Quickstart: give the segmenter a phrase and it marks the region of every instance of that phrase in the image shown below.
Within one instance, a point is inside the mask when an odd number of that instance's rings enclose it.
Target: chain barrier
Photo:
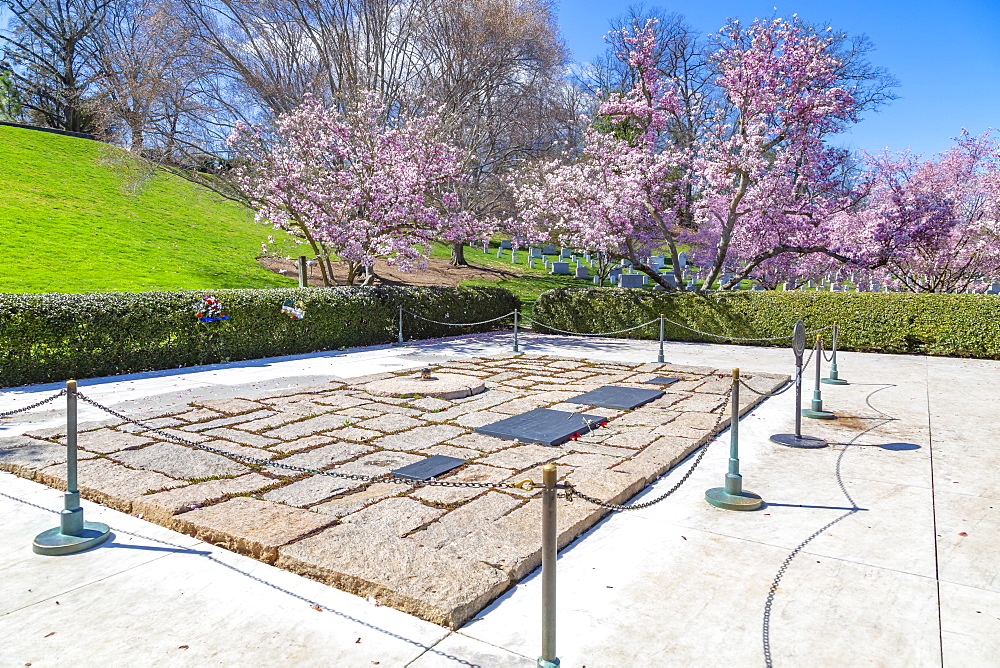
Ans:
[[[562,333],[581,336],[604,336],[622,333],[648,326],[659,321],[659,318],[625,329],[607,332],[589,333],[574,332],[553,327],[530,318],[524,317],[525,321],[540,325],[548,329]]]
[[[785,382],[780,389],[768,392],[760,392],[748,384],[741,378],[739,381],[740,385],[745,388],[764,399],[779,396],[794,387],[794,383],[791,379]]]
[[[832,362],[833,358],[833,350],[828,357],[825,350],[825,342],[821,338],[820,343],[820,348],[823,358],[827,362]]]
[[[566,483],[567,495],[577,496],[595,505],[617,511],[644,509],[664,500],[678,490],[689,478],[705,456],[712,441],[710,440],[704,445],[688,470],[675,485],[662,495],[650,501],[628,505],[608,503],[589,496],[575,488],[570,483]],[[713,438],[716,431],[726,415],[726,410],[732,399],[731,394],[720,407],[719,415],[712,428]]]
[[[17,414],[26,412],[51,402],[67,393],[66,389],[62,389],[56,394],[31,405],[25,407],[4,412],[0,412],[0,418],[5,418]]]
[[[478,322],[466,323],[455,323],[436,321],[405,310],[404,308],[403,312],[421,320],[422,320],[436,324],[448,326],[472,326],[484,324],[497,321],[514,315],[514,311],[508,313],[491,319]]]
[[[528,479],[517,483],[492,483],[458,482],[427,480],[416,480],[390,475],[367,476],[360,474],[351,474],[325,470],[320,470],[286,464],[280,461],[273,461],[234,453],[191,441],[135,420],[101,404],[78,392],[77,395],[79,399],[119,419],[182,444],[227,457],[243,461],[257,466],[278,468],[299,473],[312,474],[364,482],[388,482],[397,484],[460,488],[515,489],[531,491],[539,486]]]
[[[757,341],[778,341],[791,339],[794,335],[764,338],[746,338],[723,335],[702,331],[685,325],[681,323],[664,318],[664,321],[696,333],[725,340],[752,342]],[[826,330],[832,328],[832,324],[825,327],[807,331],[807,335],[815,334]]]

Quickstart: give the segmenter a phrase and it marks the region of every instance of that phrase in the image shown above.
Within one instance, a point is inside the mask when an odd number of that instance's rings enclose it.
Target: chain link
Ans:
[[[674,486],[662,495],[650,501],[628,505],[608,503],[589,496],[574,487],[570,483],[566,483],[567,494],[579,497],[595,505],[617,511],[644,509],[664,500],[675,492],[687,481],[704,457],[712,441],[711,440],[704,445],[688,470]],[[714,436],[726,414],[726,408],[730,405],[732,397],[731,393],[720,408],[719,414],[711,431]]]
[[[0,412],[0,418],[5,418],[17,414],[26,412],[53,401],[58,398],[66,394],[67,390],[64,388],[56,394],[29,406],[5,412]]]
[[[436,324],[448,326],[472,326],[490,323],[510,317],[515,313],[514,311],[491,319],[478,322],[466,323],[457,323],[443,322],[430,319],[408,311],[404,309],[403,312],[421,320],[422,320]]]
[[[502,483],[455,482],[428,480],[415,480],[391,475],[369,476],[358,474],[350,474],[333,471],[320,470],[286,464],[279,461],[272,461],[234,453],[191,441],[135,420],[101,404],[78,392],[77,395],[81,400],[94,406],[117,418],[182,444],[263,467],[271,467],[297,472],[367,482],[387,482],[397,484],[461,488],[514,489],[531,491],[537,486],[529,480],[514,484]]]
[[[779,396],[795,386],[792,380],[787,380],[779,390],[767,392],[760,392],[748,384],[741,378],[739,381],[740,385],[745,388],[764,399]]]
[[[525,317],[524,320],[532,323],[540,325],[548,329],[562,333],[573,335],[586,336],[604,336],[622,333],[648,326],[658,321],[658,318],[642,324],[625,329],[607,332],[589,333],[574,332],[553,327],[544,323]]]

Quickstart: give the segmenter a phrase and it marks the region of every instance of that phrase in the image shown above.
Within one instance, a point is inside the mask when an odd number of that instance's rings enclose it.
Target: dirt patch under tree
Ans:
[[[462,281],[474,279],[490,279],[494,280],[515,278],[523,274],[507,270],[477,266],[452,266],[447,259],[429,259],[427,269],[410,272],[404,272],[382,260],[375,261],[375,284],[390,285],[433,286],[458,286]],[[297,261],[281,257],[261,257],[256,260],[264,269],[286,276],[298,278]],[[346,285],[347,269],[345,263],[333,262],[333,276],[338,285]],[[321,273],[318,266],[312,265],[309,270],[309,286],[322,286],[323,282]]]

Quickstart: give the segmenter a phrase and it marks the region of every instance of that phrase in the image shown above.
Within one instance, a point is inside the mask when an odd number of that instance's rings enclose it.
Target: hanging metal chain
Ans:
[[[29,406],[4,412],[0,412],[0,418],[5,418],[17,414],[26,412],[51,402],[67,393],[65,387],[56,394]]]
[[[625,329],[607,332],[591,333],[574,332],[553,327],[530,318],[524,317],[525,321],[540,325],[548,329],[562,333],[581,336],[604,336],[622,333],[631,331],[648,326],[659,321],[659,318]]]
[[[741,378],[739,381],[740,385],[745,388],[764,399],[779,396],[794,387],[794,383],[791,379],[785,382],[780,389],[768,392],[762,392],[754,388],[748,384]]]
[[[529,479],[516,483],[495,483],[455,482],[428,480],[415,480],[391,475],[369,476],[358,474],[350,474],[333,471],[312,469],[254,457],[234,453],[191,441],[135,420],[101,404],[78,392],[79,399],[96,407],[119,419],[182,444],[227,457],[263,467],[279,468],[300,473],[312,474],[364,482],[386,482],[407,485],[418,485],[459,488],[514,489],[530,491],[539,486]]]
[[[706,332],[687,326],[681,323],[664,318],[664,321],[696,333],[725,340],[750,342],[773,341],[777,341],[791,339],[795,335],[790,335],[766,338],[743,338]],[[807,331],[806,334],[814,334],[830,329],[832,325],[826,327],[814,330]]]
[[[675,492],[687,481],[704,457],[712,440],[704,445],[688,470],[675,485],[662,495],[650,501],[628,505],[608,503],[589,496],[573,487],[571,483],[565,483],[567,495],[577,496],[595,505],[617,511],[644,509],[664,500]],[[725,416],[732,397],[731,393],[721,407],[716,421],[711,431],[715,433]]]
[[[404,309],[403,312],[421,320],[422,320],[436,324],[450,326],[472,326],[490,323],[510,317],[515,313],[514,311],[491,319],[478,322],[466,323],[457,323],[443,322],[430,319],[408,311]]]

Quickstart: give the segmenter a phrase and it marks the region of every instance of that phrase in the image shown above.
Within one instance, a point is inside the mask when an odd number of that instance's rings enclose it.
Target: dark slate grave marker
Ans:
[[[444,473],[464,464],[467,460],[441,455],[435,455],[421,461],[402,467],[391,472],[393,476],[416,480],[426,480]]]
[[[477,428],[476,433],[504,439],[554,446],[568,441],[576,434],[582,435],[607,422],[607,418],[595,415],[589,415],[539,408]]]
[[[612,408],[630,410],[650,402],[664,395],[663,391],[608,385],[575,397],[567,399],[566,402]]]
[[[646,382],[652,384],[669,385],[679,380],[678,378],[658,376]]]

